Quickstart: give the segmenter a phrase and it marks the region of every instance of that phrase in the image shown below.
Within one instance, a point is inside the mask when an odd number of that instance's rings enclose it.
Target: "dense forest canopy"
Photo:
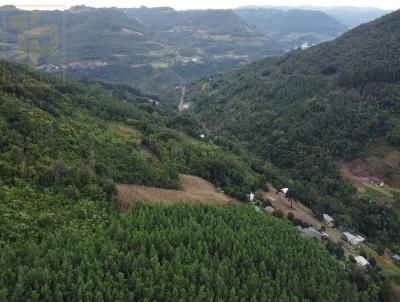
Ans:
[[[398,201],[386,206],[379,200],[360,200],[353,187],[343,180],[337,162],[362,157],[377,140],[382,138],[394,147],[399,148],[400,122],[397,112],[400,101],[400,63],[398,53],[400,46],[400,12],[396,11],[373,22],[360,26],[331,42],[324,43],[306,50],[295,50],[283,56],[272,58],[215,78],[205,80],[193,85],[189,98],[194,104],[193,113],[217,135],[237,141],[246,142],[250,149],[289,173],[295,180],[291,185],[291,195],[312,207],[316,213],[331,212],[337,217],[338,223],[358,229],[373,240],[380,241],[399,249],[400,206]]]
[[[317,242],[303,238],[290,226],[273,218],[257,213],[250,207],[221,206],[216,207],[177,205],[169,207],[136,204],[128,214],[106,217],[107,222],[93,222],[88,232],[82,232],[78,225],[50,235],[40,243],[29,239],[23,243],[3,244],[1,249],[0,298],[9,301],[90,301],[261,301],[356,301],[356,289],[347,280],[341,267]]]

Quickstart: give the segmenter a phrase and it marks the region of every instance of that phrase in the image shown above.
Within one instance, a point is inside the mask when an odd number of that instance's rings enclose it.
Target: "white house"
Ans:
[[[205,138],[205,135],[204,134],[200,134],[200,138]]]
[[[286,195],[289,189],[290,188],[282,188],[280,191],[282,192]]]
[[[343,234],[345,237],[347,242],[354,246],[356,246],[360,244],[366,239],[359,235],[354,235],[348,232],[344,232]]]
[[[369,263],[364,257],[359,255],[359,256],[354,257],[354,259],[359,266],[364,267],[368,265],[369,265]]]
[[[323,214],[323,218],[325,223],[330,226],[334,226],[334,219],[332,217],[327,214]]]

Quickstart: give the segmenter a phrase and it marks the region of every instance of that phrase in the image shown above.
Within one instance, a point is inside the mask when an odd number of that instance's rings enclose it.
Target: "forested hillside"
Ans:
[[[323,12],[315,10],[292,9],[285,11],[280,9],[266,8],[243,8],[235,10],[235,13],[248,24],[255,27],[259,31],[276,40],[287,49],[291,49],[301,45],[305,45],[309,46],[324,41],[331,40],[337,37],[347,30],[347,27],[331,16]]]
[[[248,161],[212,143],[190,137],[168,127],[179,129],[184,128],[184,121],[171,115],[166,116],[158,102],[144,95],[136,95],[137,91],[128,87],[103,84],[87,84],[66,83],[60,78],[31,71],[24,67],[12,65],[2,61],[1,65],[2,81],[0,120],[1,144],[0,176],[3,184],[14,185],[22,180],[41,187],[58,187],[74,196],[79,193],[86,195],[92,192],[112,193],[113,182],[140,184],[169,188],[179,188],[178,173],[192,174],[205,178],[229,193],[240,198],[246,193],[261,186],[266,176],[251,169],[253,158],[248,157]],[[199,138],[199,133],[192,129],[192,135]]]
[[[360,199],[354,187],[344,180],[339,169],[340,162],[365,156],[370,147],[376,145],[380,138],[396,148],[400,147],[400,121],[398,116],[400,96],[400,63],[398,52],[400,45],[400,12],[398,11],[377,20],[358,27],[332,42],[324,43],[306,50],[295,50],[283,56],[272,58],[213,79],[208,79],[193,85],[190,94],[195,116],[217,135],[247,143],[250,150],[269,160],[289,173],[296,181],[287,185],[291,187],[290,194],[312,207],[317,214],[327,212],[334,213],[339,224],[357,229],[370,239],[389,245],[396,250],[400,250],[400,205],[396,197],[389,205],[376,198]]]
[[[136,205],[127,215],[114,214],[97,223],[93,223],[86,233],[77,225],[52,234],[40,243],[30,239],[26,241],[1,245],[0,298],[5,301],[154,301],[347,301],[357,301],[357,293],[354,285],[350,284],[338,263],[317,242],[301,238],[298,233],[287,224],[257,213],[250,207],[221,206],[215,207],[177,205],[170,207]]]
[[[203,176],[239,199],[247,192],[264,186],[268,180],[279,179],[273,167],[254,157],[240,155],[240,148],[232,153],[227,142],[222,148],[207,141],[201,141],[168,127],[183,128],[183,117],[166,117],[156,101],[149,102],[148,97],[128,87],[97,83],[78,84],[1,61],[0,124],[0,301],[173,301],[181,299],[188,301],[266,301],[279,299],[283,301],[354,301],[370,295],[367,290],[376,283],[368,281],[366,289],[359,287],[320,243],[302,237],[286,222],[255,212],[251,206],[225,206],[215,207],[180,205],[168,207],[137,204],[127,213],[118,212],[115,202],[115,182],[130,183],[172,188],[179,188],[178,171]]]

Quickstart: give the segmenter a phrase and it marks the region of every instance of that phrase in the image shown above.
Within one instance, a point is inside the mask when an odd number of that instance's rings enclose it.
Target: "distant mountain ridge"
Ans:
[[[298,6],[271,6],[267,5],[265,6],[247,6],[239,7],[238,10],[245,9],[276,9],[284,11],[287,11],[295,9],[306,10],[320,11],[332,16],[345,26],[352,28],[357,26],[363,23],[371,21],[391,12],[391,10],[386,10],[374,7],[363,7],[341,6],[312,6],[308,5]]]
[[[257,8],[259,9],[238,9],[234,12],[248,24],[255,27],[259,32],[261,32],[285,45],[288,50],[298,45],[302,45],[306,43],[308,45],[316,44],[322,41],[330,40],[337,37],[347,30],[348,28],[331,16],[321,11],[294,9],[286,10]]]
[[[311,45],[333,38],[345,31],[345,27],[320,12],[293,11],[283,14],[280,19],[270,19],[272,31],[265,31],[248,22],[235,11],[229,10],[201,10],[179,11],[167,7],[155,8],[140,7],[123,9],[115,8],[95,8],[84,6],[75,6],[65,11],[25,11],[8,6],[3,8],[1,19],[3,31],[2,39],[5,43],[2,50],[7,54],[6,59],[23,63],[33,59],[41,70],[59,73],[78,79],[84,76],[99,80],[121,83],[151,91],[164,91],[182,83],[187,83],[200,77],[236,68],[240,66],[263,58],[281,53],[304,44]],[[21,49],[21,35],[28,33],[37,34],[46,29],[50,35],[53,30],[61,36],[54,40],[55,46],[44,51],[29,48],[29,54],[26,49]],[[32,15],[36,16],[29,23],[30,28],[22,29],[12,19],[17,17],[21,22]],[[306,21],[311,21],[315,24],[308,25]],[[310,13],[318,17],[308,17]],[[39,35],[32,38],[38,39]]]

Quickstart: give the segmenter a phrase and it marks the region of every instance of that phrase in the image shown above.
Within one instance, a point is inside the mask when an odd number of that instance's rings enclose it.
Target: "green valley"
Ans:
[[[221,76],[196,83],[189,90],[189,100],[192,104],[193,118],[197,118],[216,135],[243,143],[253,152],[288,172],[292,178],[290,195],[311,207],[316,214],[333,213],[341,225],[356,229],[372,240],[389,245],[397,251],[400,247],[400,205],[398,201],[386,204],[379,198],[359,197],[354,187],[342,176],[339,164],[367,156],[373,146],[380,146],[382,139],[394,149],[399,148],[398,133],[399,120],[397,114],[398,108],[400,75],[399,70],[400,13],[397,11],[368,24],[362,25],[331,42],[324,43],[306,50],[296,50],[282,56],[269,59]]]
[[[345,295],[351,302],[368,293],[358,290],[338,263],[321,244],[303,238],[287,223],[255,212],[251,206],[222,206],[176,205],[170,207],[136,204],[125,214],[119,212],[116,205],[115,182],[170,188],[180,188],[178,173],[190,173],[204,177],[237,198],[245,198],[245,193],[263,186],[267,180],[280,177],[273,166],[265,162],[264,168],[255,162],[259,158],[234,154],[226,147],[200,140],[168,127],[180,124],[154,102],[149,102],[145,95],[135,95],[131,88],[98,84],[77,84],[3,61],[0,106],[1,125],[0,196],[0,298],[6,301],[65,301],[95,300],[100,301],[130,300],[139,301],[151,300],[162,301],[183,298],[193,300],[268,300],[277,296],[283,301],[299,301],[316,300],[341,301]],[[289,277],[294,282],[288,287],[286,283]],[[299,281],[306,275],[308,280]]]
[[[236,9],[176,10],[168,7],[148,8],[94,8],[83,5],[61,10],[28,10],[6,5],[0,8],[0,149],[0,301],[184,301],[399,302],[400,273],[400,11],[395,11],[369,23],[354,27],[383,14],[384,10],[368,8],[244,7]]]

